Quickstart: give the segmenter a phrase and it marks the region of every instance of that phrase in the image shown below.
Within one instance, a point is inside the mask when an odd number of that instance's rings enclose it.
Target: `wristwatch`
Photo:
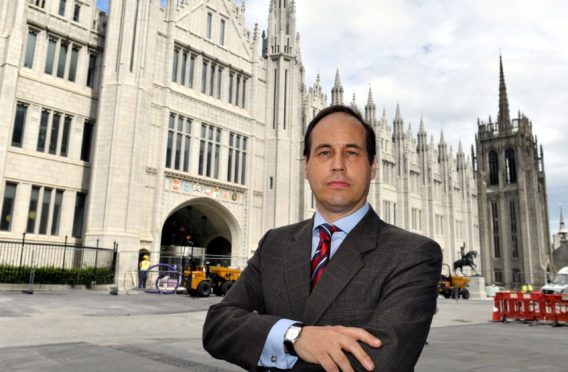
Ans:
[[[289,327],[285,333],[284,338],[284,345],[285,351],[289,354],[293,356],[297,356],[297,353],[295,352],[294,345],[299,339],[304,325],[300,323],[294,323]]]

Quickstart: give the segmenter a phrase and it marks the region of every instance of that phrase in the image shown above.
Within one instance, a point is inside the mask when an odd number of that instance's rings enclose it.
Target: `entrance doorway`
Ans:
[[[231,231],[230,225],[233,224],[234,219],[229,211],[219,203],[209,198],[197,198],[179,206],[165,221],[162,229],[160,262],[171,264],[181,264],[181,258],[192,255],[214,265],[230,266],[231,262],[233,237]]]

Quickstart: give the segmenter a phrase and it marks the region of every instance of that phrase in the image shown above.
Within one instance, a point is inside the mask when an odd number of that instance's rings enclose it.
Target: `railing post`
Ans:
[[[25,238],[26,234],[25,231],[22,235],[21,249],[20,260],[18,270],[18,279],[19,281],[20,277],[22,270],[23,258],[25,243]]]
[[[67,235],[65,236],[64,249],[63,260],[62,267],[62,271],[66,270],[65,269],[66,250],[67,246],[68,237]]]

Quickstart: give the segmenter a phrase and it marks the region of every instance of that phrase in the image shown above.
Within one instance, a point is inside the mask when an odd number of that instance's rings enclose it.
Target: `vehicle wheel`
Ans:
[[[449,292],[450,292],[450,298],[454,298],[454,299],[459,297],[459,290],[456,288],[451,288]]]
[[[211,284],[207,281],[204,280],[199,283],[197,287],[197,292],[200,297],[207,297],[210,295],[211,289]]]
[[[230,289],[234,283],[235,282],[229,281],[227,281],[222,285],[221,290],[223,295],[226,295],[227,293]]]
[[[446,292],[442,292],[443,297],[447,299],[451,298],[450,297],[450,292],[448,291],[444,291]]]
[[[470,298],[470,294],[469,290],[464,288],[461,293],[461,297],[466,300]]]

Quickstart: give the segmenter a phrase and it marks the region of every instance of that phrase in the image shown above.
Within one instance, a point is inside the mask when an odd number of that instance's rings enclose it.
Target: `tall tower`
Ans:
[[[517,119],[510,120],[509,107],[502,60],[500,55],[499,68],[499,110],[496,123],[478,121],[478,132],[476,138],[476,175],[479,193],[478,201],[482,258],[486,282],[513,287],[526,282],[541,286],[545,281],[545,272],[549,264],[549,234],[546,187],[542,148],[539,149],[536,138],[532,132],[532,122],[519,112]]]
[[[300,176],[302,157],[301,153],[302,129],[302,92],[304,81],[304,72],[298,44],[299,40],[296,30],[295,2],[291,0],[271,0],[268,21],[267,44],[266,56],[267,60],[266,77],[267,84],[266,105],[266,167],[265,172],[267,179],[265,186],[265,229],[283,225],[296,221],[301,217],[299,203],[289,202],[298,198],[298,192],[303,182]]]
[[[126,265],[138,262],[136,249],[140,246],[143,233],[141,229],[144,210],[145,169],[147,164],[150,120],[151,97],[154,53],[150,46],[155,45],[156,23],[149,21],[151,14],[159,14],[159,0],[152,0],[142,2],[114,1],[110,3],[110,14],[107,27],[108,35],[118,35],[105,43],[104,71],[101,82],[101,90],[97,115],[96,142],[89,195],[89,207],[85,237],[86,245],[94,245],[97,241],[101,246],[108,247],[115,241],[124,249],[134,251],[130,258],[123,251],[119,272],[128,269]]]

